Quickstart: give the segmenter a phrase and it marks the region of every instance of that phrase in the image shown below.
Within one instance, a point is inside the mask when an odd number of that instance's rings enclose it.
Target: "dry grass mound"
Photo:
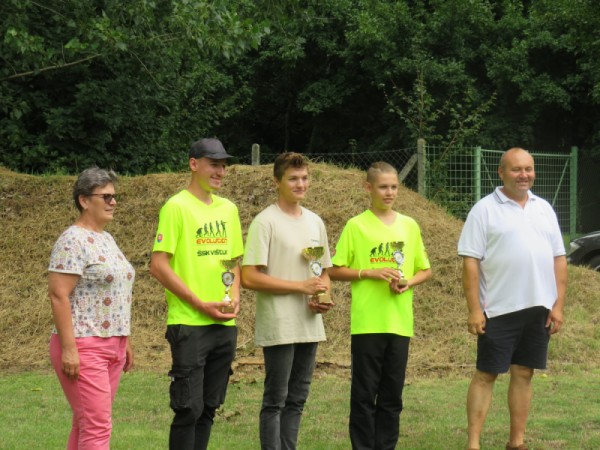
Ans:
[[[0,370],[28,370],[48,367],[47,344],[52,322],[46,287],[46,270],[52,245],[60,233],[73,222],[77,214],[70,197],[74,176],[31,176],[16,174],[0,168],[0,336],[4,348],[0,356]],[[466,332],[464,303],[461,286],[461,261],[456,255],[456,243],[463,223],[409,189],[401,188],[396,209],[418,220],[430,257],[435,278],[415,291],[416,335],[412,342],[410,373],[438,375],[464,371],[473,365],[475,339]],[[188,174],[158,174],[138,177],[122,177],[117,190],[123,195],[114,220],[108,228],[125,254],[137,270],[133,311],[134,328],[132,337],[138,368],[166,370],[170,359],[168,346],[164,338],[166,308],[162,288],[149,274],[149,263],[159,209],[166,199],[187,185]],[[551,346],[551,367],[558,370],[567,365],[598,368],[597,348],[600,341],[599,310],[600,275],[585,269],[570,268],[571,279],[568,302],[568,324]],[[369,204],[362,187],[364,173],[316,163],[311,170],[311,188],[305,206],[319,214],[325,221],[330,237],[330,244],[334,246],[347,219],[363,211]],[[277,197],[271,179],[272,165],[258,167],[232,166],[221,194],[238,204],[244,231],[255,215]],[[320,346],[319,361],[323,366],[349,366],[349,287],[347,283],[334,283],[333,292],[337,307],[325,316],[328,341]],[[242,291],[243,310],[239,318],[238,364],[260,362],[263,356],[253,345],[254,303],[252,292]]]

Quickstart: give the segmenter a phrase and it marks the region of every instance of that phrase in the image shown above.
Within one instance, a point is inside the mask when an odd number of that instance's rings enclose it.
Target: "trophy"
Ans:
[[[399,273],[400,277],[398,284],[399,286],[403,286],[407,285],[408,281],[404,277],[401,267],[404,261],[404,255],[402,251],[404,244],[404,242],[400,241],[397,241],[389,243],[393,249],[393,257],[397,265],[397,269]]]
[[[225,260],[220,261],[222,266],[226,269],[221,276],[223,285],[225,286],[225,295],[222,300],[222,302],[226,302],[228,304],[221,308],[221,312],[226,313],[233,313],[235,309],[229,296],[229,290],[234,281],[235,277],[234,273],[230,271],[236,266],[238,262],[237,258],[233,259]]]
[[[324,254],[324,247],[320,246],[315,247],[311,247],[305,248],[301,251],[303,256],[309,263],[309,267],[311,271],[315,276],[320,277],[323,271],[322,266],[319,260]],[[317,293],[318,303],[323,304],[328,304],[333,303],[330,294],[326,292],[322,292],[318,294]]]

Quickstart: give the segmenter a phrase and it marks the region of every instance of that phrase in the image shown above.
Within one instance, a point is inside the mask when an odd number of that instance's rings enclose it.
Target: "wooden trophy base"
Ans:
[[[235,312],[235,308],[232,302],[229,299],[228,304],[227,304],[221,307],[221,312],[225,314],[231,314]]]
[[[331,304],[334,302],[333,301],[330,294],[328,293],[322,293],[317,295],[317,303],[320,304]]]

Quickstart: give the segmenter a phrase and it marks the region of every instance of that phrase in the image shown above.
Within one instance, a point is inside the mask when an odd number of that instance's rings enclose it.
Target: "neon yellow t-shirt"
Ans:
[[[170,265],[174,271],[183,281],[202,301],[209,302],[219,301],[224,297],[225,287],[221,280],[221,275],[225,270],[219,260],[239,257],[243,252],[243,243],[240,222],[237,207],[229,200],[213,195],[211,205],[206,205],[187,190],[182,190],[169,199],[161,209],[153,250],[171,254]],[[203,314],[188,303],[181,300],[165,288],[168,311],[167,324],[204,325],[216,324],[235,325],[235,321],[219,322]]]
[[[370,209],[350,219],[345,226],[336,247],[336,252],[332,260],[333,266],[342,266],[360,270],[397,266],[390,243],[401,240],[404,244],[402,251],[404,259],[401,269],[405,278],[409,279],[418,271],[430,268],[428,257],[423,244],[419,227],[414,219],[397,213],[396,221],[390,226],[385,224],[370,211]],[[413,336],[413,310],[412,305],[413,293],[411,289],[399,295],[392,292],[388,284],[381,280],[362,279],[351,282],[352,297],[351,312],[351,334],[390,333],[409,337]]]

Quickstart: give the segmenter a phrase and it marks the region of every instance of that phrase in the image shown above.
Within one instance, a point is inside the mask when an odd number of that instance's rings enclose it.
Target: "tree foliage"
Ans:
[[[519,145],[538,150],[563,151],[575,144],[589,154],[600,153],[600,38],[600,4],[594,0],[401,0],[289,0],[281,3],[270,0],[133,0],[125,3],[112,0],[5,0],[0,6],[0,137],[4,145],[0,163],[20,171],[76,171],[93,163],[132,173],[177,169],[190,141],[202,135],[218,135],[235,154],[244,155],[255,141],[272,153],[285,149],[320,152],[372,151],[412,146],[417,136],[442,145],[473,144],[496,148]]]
[[[3,64],[0,70],[0,136],[6,147],[1,162],[9,166],[29,171],[76,170],[94,163],[134,173],[173,168],[181,161],[179,149],[187,146],[193,136],[209,133],[222,119],[235,114],[246,97],[243,80],[237,80],[223,68],[221,62],[259,45],[261,37],[268,31],[268,24],[244,18],[243,13],[252,14],[252,2],[237,3],[239,12],[231,10],[227,2],[199,1],[134,0],[130,2],[63,0],[41,2],[26,0],[6,0],[1,10],[3,38],[0,48]]]

